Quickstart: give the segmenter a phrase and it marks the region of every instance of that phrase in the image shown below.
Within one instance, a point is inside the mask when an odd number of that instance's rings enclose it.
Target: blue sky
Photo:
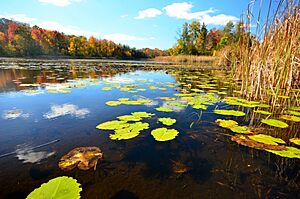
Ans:
[[[0,0],[0,17],[10,18],[33,25],[37,25],[44,28],[48,29],[61,31],[67,34],[83,35],[88,37],[92,35],[98,38],[103,38],[112,40],[118,43],[127,44],[133,47],[141,48],[144,47],[167,49],[171,47],[176,42],[177,34],[184,22],[189,22],[196,20],[206,23],[209,28],[222,26],[230,20],[237,21],[240,17],[242,11],[246,9],[248,4],[248,0],[192,0],[188,1],[172,0],[166,0],[162,1],[154,0]]]

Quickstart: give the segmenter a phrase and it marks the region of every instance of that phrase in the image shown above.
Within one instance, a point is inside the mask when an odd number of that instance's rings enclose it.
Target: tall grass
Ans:
[[[281,0],[277,1],[269,0],[269,8],[265,13],[260,6],[259,12],[254,24],[253,18],[255,5],[260,5],[264,0],[252,0],[249,5],[247,13],[241,17],[241,22],[239,39],[237,45],[233,47],[230,57],[235,79],[241,80],[242,84],[241,89],[241,93],[247,98],[269,101],[271,104],[279,106],[283,97],[291,95],[295,88],[299,88],[300,78],[300,14],[299,9],[300,4],[298,0]],[[261,17],[264,13],[267,20],[263,24]],[[253,31],[253,25],[257,28]],[[271,9],[275,7],[275,10]]]

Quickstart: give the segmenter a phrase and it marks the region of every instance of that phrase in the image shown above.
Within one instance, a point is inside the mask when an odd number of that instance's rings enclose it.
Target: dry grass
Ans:
[[[291,0],[281,0],[278,2],[276,14],[269,18],[262,28],[258,26],[258,30],[263,30],[258,34],[263,36],[259,39],[251,35],[251,13],[248,11],[247,15],[241,20],[244,25],[241,29],[242,34],[241,35],[237,46],[233,47],[233,55],[231,58],[234,74],[236,79],[242,80],[242,86],[241,91],[245,97],[253,99],[267,99],[274,105],[278,105],[281,98],[280,96],[286,96],[290,95],[293,88],[299,87],[300,77],[300,18],[299,1]],[[269,10],[266,16],[271,16],[271,11]],[[270,0],[270,4],[275,2]],[[253,3],[260,3],[256,1]]]
[[[206,63],[210,64],[215,62],[216,61],[216,57],[210,56],[203,56],[185,55],[178,55],[176,56],[159,56],[155,58],[154,57],[154,61],[163,62],[170,62],[186,64],[201,63]]]

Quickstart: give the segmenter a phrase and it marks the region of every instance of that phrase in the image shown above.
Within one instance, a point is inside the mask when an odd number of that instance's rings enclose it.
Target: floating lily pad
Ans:
[[[237,117],[241,116],[245,116],[245,113],[241,111],[231,110],[214,110],[214,113],[217,114],[228,116],[237,116]]]
[[[103,155],[101,151],[98,147],[80,147],[72,150],[67,154],[62,157],[59,162],[59,168],[65,171],[68,171],[73,169],[77,166],[79,169],[83,170],[87,170],[91,168],[95,168],[97,164],[98,160],[103,158]]]
[[[109,101],[105,103],[107,104],[105,105],[112,106],[118,106],[122,104],[120,101]]]
[[[297,116],[300,116],[300,112],[294,111],[288,111],[289,114]]]
[[[289,125],[286,123],[282,121],[275,119],[262,119],[262,120],[261,122],[270,126],[281,128],[287,128]]]
[[[97,126],[96,127],[97,129],[106,130],[115,130],[125,128],[129,126],[129,125],[126,121],[122,121],[115,120],[111,121],[105,122],[101,124],[100,124]]]
[[[142,120],[142,118],[137,116],[131,115],[126,115],[117,117],[119,120],[126,121],[138,121]]]
[[[115,140],[124,140],[131,139],[138,136],[140,133],[140,131],[144,130],[149,128],[149,124],[148,123],[136,122],[137,123],[129,124],[129,126],[124,128],[115,130],[115,133],[110,135],[110,139]]]
[[[167,126],[170,126],[176,123],[176,119],[168,118],[159,118],[158,121],[159,121],[163,124]]]
[[[160,107],[155,109],[158,111],[163,112],[172,112],[174,111],[170,108],[162,107]]]
[[[176,100],[176,98],[168,97],[159,97],[159,99],[167,101],[172,101]]]
[[[288,115],[284,115],[280,116],[280,118],[286,120],[296,122],[300,122],[300,117]]]
[[[296,158],[300,159],[300,149],[293,147],[286,147],[286,150],[279,150],[281,151],[273,150],[265,150],[267,151],[280,156],[282,157],[291,158]]]
[[[112,87],[102,87],[103,92],[104,91],[108,91],[112,90]]]
[[[155,115],[155,114],[144,112],[132,112],[134,113],[130,113],[134,116],[144,118],[149,118]]]
[[[235,133],[238,133],[247,134],[251,133],[250,129],[248,127],[244,126],[233,126],[235,127],[231,127],[230,130]]]
[[[249,139],[265,144],[274,145],[278,145],[278,143],[283,144],[285,144],[285,141],[281,140],[283,139],[273,137],[268,135],[262,134],[259,134],[255,135],[248,136],[249,138]]]
[[[160,141],[167,141],[175,139],[175,137],[180,133],[177,130],[173,129],[161,128],[157,128],[159,129],[152,130],[151,134],[154,138],[155,140]]]
[[[215,122],[220,126],[224,128],[228,128],[229,129],[234,127],[238,125],[238,124],[237,122],[233,120],[229,120],[217,119]]]
[[[285,150],[286,148],[286,146],[278,145],[274,145],[266,144],[259,142],[256,141],[251,139],[247,136],[243,135],[236,135],[232,137],[231,140],[241,145],[246,146],[248,147],[263,150],[267,150],[265,149],[272,150]]]
[[[79,199],[80,197],[80,192],[82,191],[81,184],[80,184],[74,179],[70,177],[64,176],[60,177],[58,177],[51,180],[46,183],[42,184],[39,188],[37,188],[33,191],[27,196],[27,199]]]
[[[300,145],[300,138],[291,138],[290,141],[291,142],[297,145]]]
[[[253,112],[265,115],[272,115],[272,113],[267,111],[261,110],[256,110]]]
[[[192,106],[192,108],[197,109],[207,110],[208,107],[204,105],[200,104],[196,104]]]

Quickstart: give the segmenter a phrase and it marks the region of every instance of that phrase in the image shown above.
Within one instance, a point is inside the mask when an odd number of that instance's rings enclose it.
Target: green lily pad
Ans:
[[[172,101],[176,100],[176,98],[168,97],[159,97],[158,99],[164,100],[167,101]]]
[[[103,92],[104,91],[108,91],[112,90],[112,87],[102,87]]]
[[[274,119],[262,119],[262,120],[261,122],[270,126],[281,128],[287,128],[289,125],[286,123],[282,121]]]
[[[143,119],[140,117],[139,117],[132,115],[126,115],[122,116],[116,117],[120,120],[128,122],[129,121],[137,121],[135,122],[140,121]]]
[[[105,105],[112,106],[118,106],[122,104],[120,101],[109,101],[105,103],[107,104]]]
[[[278,150],[280,151],[274,150],[265,150],[267,151],[280,156],[282,157],[291,158],[296,158],[300,159],[300,149],[293,147],[286,147],[286,150]]]
[[[159,121],[163,124],[169,126],[174,125],[172,124],[176,123],[176,119],[168,118],[159,118],[158,121]]]
[[[58,177],[51,180],[46,183],[42,184],[39,188],[37,188],[33,191],[27,196],[27,199],[42,199],[40,198],[47,199],[71,199],[69,198],[75,199],[79,199],[80,197],[80,192],[82,191],[81,184],[80,184],[74,179],[70,177],[64,176],[60,177]]]
[[[196,104],[192,106],[192,108],[197,109],[207,110],[208,107],[204,105],[200,104]]]
[[[280,118],[286,120],[296,122],[300,122],[300,117],[288,115],[284,115],[280,116]]]
[[[250,129],[248,127],[244,126],[233,126],[235,127],[231,127],[230,130],[235,133],[238,133],[247,134],[251,133]]]
[[[187,105],[183,103],[177,102],[169,102],[168,105],[171,106],[184,107],[188,106]]]
[[[274,145],[278,145],[278,143],[283,144],[285,144],[285,141],[279,138],[276,138],[268,135],[262,134],[259,134],[255,135],[247,136],[250,137],[248,138],[257,142],[259,142],[265,144]]]
[[[125,128],[129,126],[129,125],[126,121],[122,121],[115,120],[111,121],[105,122],[101,124],[100,124],[97,126],[96,127],[97,129],[106,130],[115,130]]]
[[[174,111],[170,108],[162,107],[160,107],[155,109],[158,111],[163,112],[172,112]]]
[[[110,139],[115,140],[126,140],[131,139],[138,136],[140,133],[140,131],[144,130],[149,128],[149,124],[148,123],[136,122],[137,123],[129,124],[129,126],[124,128],[115,130],[115,133],[110,135]]]
[[[233,120],[229,120],[217,119],[215,122],[220,126],[224,128],[228,128],[229,129],[234,127],[238,125],[238,124],[237,122]]]
[[[267,111],[261,110],[256,110],[253,112],[265,115],[272,115],[272,113]]]
[[[214,110],[214,113],[217,114],[228,116],[237,116],[237,117],[241,116],[245,116],[245,113],[241,111],[229,110]]]
[[[294,111],[288,111],[289,114],[297,116],[300,116],[300,112]]]
[[[144,112],[132,112],[134,113],[130,113],[134,116],[144,118],[149,118],[155,115],[156,114]]]
[[[300,145],[300,138],[291,138],[290,141],[291,142],[297,145]]]
[[[173,129],[161,128],[157,128],[159,129],[152,130],[151,134],[154,138],[155,140],[160,141],[167,141],[175,139],[175,137],[180,133],[177,130]]]
[[[129,98],[119,98],[118,101],[120,102],[129,101]]]

